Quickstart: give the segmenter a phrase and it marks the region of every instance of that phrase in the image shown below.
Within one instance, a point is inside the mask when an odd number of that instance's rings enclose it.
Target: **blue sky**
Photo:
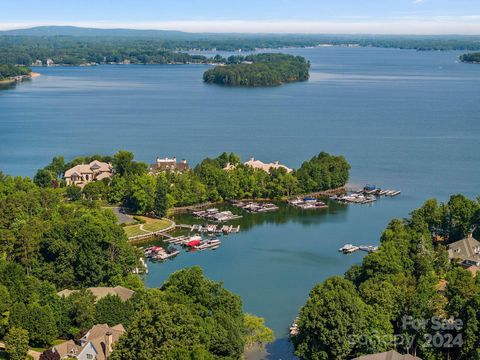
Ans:
[[[12,0],[3,2],[0,17],[0,28],[5,29],[51,24],[65,25],[69,24],[83,26],[175,29],[188,31],[255,32],[299,32],[322,33],[451,33],[480,34],[480,0],[245,0],[237,1],[203,0],[178,0],[174,1],[154,0],[30,0],[17,1]]]

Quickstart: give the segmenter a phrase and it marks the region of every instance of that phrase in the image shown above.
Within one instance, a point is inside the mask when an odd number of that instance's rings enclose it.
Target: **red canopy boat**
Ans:
[[[189,241],[186,245],[190,247],[194,247],[199,245],[201,242],[201,240],[198,240],[197,239]]]

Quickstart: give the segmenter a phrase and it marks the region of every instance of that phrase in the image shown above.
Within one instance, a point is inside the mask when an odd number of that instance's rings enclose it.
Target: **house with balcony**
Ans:
[[[156,173],[161,172],[176,171],[180,171],[178,172],[189,170],[189,166],[187,160],[183,159],[178,162],[176,157],[170,158],[167,157],[163,158],[157,157],[156,162],[149,166],[149,172],[153,174]]]

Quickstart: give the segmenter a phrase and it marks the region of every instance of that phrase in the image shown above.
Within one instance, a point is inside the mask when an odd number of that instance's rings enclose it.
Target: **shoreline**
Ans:
[[[286,196],[279,198],[254,198],[232,199],[213,202],[207,202],[199,204],[190,205],[178,207],[174,207],[168,210],[168,214],[167,217],[179,214],[188,213],[189,211],[196,210],[204,208],[221,204],[230,203],[233,201],[256,202],[287,202],[289,198],[306,197],[328,197],[332,195],[336,195],[347,192],[347,185],[340,187],[312,193],[291,195],[292,196]]]

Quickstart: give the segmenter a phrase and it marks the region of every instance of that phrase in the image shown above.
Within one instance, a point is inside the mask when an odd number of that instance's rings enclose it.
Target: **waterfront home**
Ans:
[[[170,158],[166,157],[164,158],[157,157],[156,162],[149,166],[149,172],[152,173],[170,171],[184,171],[189,170],[188,162],[184,159],[179,162],[178,163],[176,157]]]
[[[271,169],[277,169],[281,168],[285,169],[287,173],[289,173],[293,171],[293,169],[291,169],[286,166],[281,164],[277,161],[276,161],[272,163],[265,163],[259,160],[257,160],[252,157],[252,158],[243,164],[246,166],[248,166],[256,169],[260,169],[266,172],[270,172]],[[229,171],[233,170],[236,166],[229,163],[224,167],[224,170]]]
[[[125,330],[122,324],[110,327],[106,324],[101,324],[99,325],[95,325],[77,342],[70,340],[54,346],[50,351],[58,353],[61,359],[75,358],[79,360],[104,360],[108,358],[112,352],[113,346],[125,332]]]
[[[361,356],[353,359],[354,360],[423,360],[418,357],[406,354],[407,355],[403,355],[393,350],[388,352],[387,352],[368,355]]]
[[[448,253],[450,261],[459,261],[462,265],[466,267],[475,266],[480,266],[480,242],[474,238],[471,233],[465,239],[458,241],[448,245]]]
[[[94,295],[97,301],[109,295],[115,296],[115,295],[119,296],[121,300],[125,302],[133,296],[134,291],[124,287],[120,286],[114,287],[93,287],[86,289]],[[65,289],[57,293],[57,295],[63,297],[67,297],[74,293],[80,290],[73,290]]]
[[[103,162],[96,160],[94,160],[88,164],[80,164],[73,167],[69,169],[65,172],[64,177],[67,185],[76,185],[82,187],[88,183],[94,181],[99,181],[106,178],[111,178],[113,175],[113,166],[109,163]]]

